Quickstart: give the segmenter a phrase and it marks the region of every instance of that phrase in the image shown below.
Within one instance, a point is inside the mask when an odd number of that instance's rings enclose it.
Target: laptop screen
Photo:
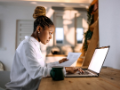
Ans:
[[[95,51],[92,58],[89,66],[88,69],[98,73],[100,73],[101,68],[106,57],[109,47],[105,47],[101,48],[95,49]]]

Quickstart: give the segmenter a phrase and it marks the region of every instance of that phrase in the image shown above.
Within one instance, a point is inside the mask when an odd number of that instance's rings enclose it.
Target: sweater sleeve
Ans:
[[[41,58],[37,58],[37,53],[34,46],[28,43],[25,43],[21,54],[22,54],[23,64],[23,65],[25,68],[28,74],[30,75],[32,79],[40,78],[48,76],[50,76],[50,74],[51,68],[49,67],[42,67],[40,64],[40,59],[43,59]]]
[[[57,62],[46,63],[47,68],[48,67],[52,67],[55,66],[59,64],[59,61],[55,61]]]

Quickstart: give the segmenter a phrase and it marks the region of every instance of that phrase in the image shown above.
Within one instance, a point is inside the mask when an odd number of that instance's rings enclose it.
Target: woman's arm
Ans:
[[[37,58],[37,54],[35,48],[34,49],[35,46],[31,44],[27,43],[24,43],[23,49],[21,51],[22,63],[24,67],[25,68],[27,73],[31,76],[32,79],[41,78],[43,77],[50,76],[50,74],[51,68],[49,67],[42,67],[40,64],[40,60],[41,59]]]
[[[66,61],[68,61],[68,59],[66,58],[64,58],[60,60],[55,62],[47,63],[46,66],[49,67],[55,66]]]

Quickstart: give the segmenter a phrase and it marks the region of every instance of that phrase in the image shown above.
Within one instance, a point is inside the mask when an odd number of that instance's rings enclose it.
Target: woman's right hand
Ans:
[[[79,67],[65,67],[66,71],[67,72],[72,74],[76,72],[77,71],[81,71],[79,72],[84,73],[84,71]]]

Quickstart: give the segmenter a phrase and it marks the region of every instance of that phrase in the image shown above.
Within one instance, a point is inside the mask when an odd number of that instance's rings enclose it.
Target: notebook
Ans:
[[[106,46],[102,47],[96,48],[93,55],[89,65],[88,68],[89,69],[84,70],[83,69],[84,73],[80,73],[78,70],[76,73],[72,74],[67,73],[66,76],[67,77],[88,77],[97,76],[95,77],[99,76],[101,69],[105,60],[109,50],[110,46]]]

